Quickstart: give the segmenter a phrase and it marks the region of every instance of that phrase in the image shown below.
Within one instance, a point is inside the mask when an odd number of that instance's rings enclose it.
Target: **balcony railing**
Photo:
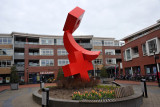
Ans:
[[[29,55],[36,55],[34,56],[39,55],[40,55],[40,53],[29,53]]]
[[[91,49],[92,48],[92,44],[90,43],[77,43],[80,45],[84,48],[89,49]]]
[[[15,44],[39,44],[39,42],[27,42],[19,41],[15,41]]]
[[[29,63],[29,66],[33,66],[32,67],[36,66],[40,66],[39,63]]]

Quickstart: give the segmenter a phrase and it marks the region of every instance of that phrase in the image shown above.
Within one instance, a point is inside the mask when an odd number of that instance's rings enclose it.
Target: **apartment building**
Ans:
[[[160,60],[160,59],[157,58],[157,64],[155,64],[154,52],[157,57],[159,56],[160,58],[160,20],[156,23],[150,26],[132,34],[122,39],[124,42],[125,40],[125,45],[121,47],[121,49],[123,72],[125,75],[129,75],[134,76],[140,75],[144,76],[151,75],[156,75],[158,69],[159,72]]]
[[[34,83],[39,82],[42,77],[43,76],[44,76],[46,80],[50,78],[55,78],[57,77],[58,69],[62,66],[69,64],[69,61],[67,56],[68,54],[64,47],[63,42],[63,36],[55,35],[45,35],[31,34],[25,33],[13,32],[10,34],[0,34],[0,83],[9,83],[10,81],[10,68],[13,64],[16,66],[21,82],[30,83]],[[88,50],[97,51],[101,51],[101,55],[95,60],[94,59],[93,63],[96,73],[100,70],[103,65],[105,65],[107,70],[109,67],[113,68],[117,67],[117,62],[121,61],[121,59],[120,42],[116,40],[113,38],[101,38],[93,37],[93,35],[85,35],[81,36],[74,36],[76,42],[84,48]],[[92,72],[94,71],[89,71]]]

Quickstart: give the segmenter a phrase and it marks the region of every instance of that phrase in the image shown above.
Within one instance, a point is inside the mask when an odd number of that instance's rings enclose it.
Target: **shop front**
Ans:
[[[0,77],[0,84],[9,84],[10,82],[10,74],[1,74]]]

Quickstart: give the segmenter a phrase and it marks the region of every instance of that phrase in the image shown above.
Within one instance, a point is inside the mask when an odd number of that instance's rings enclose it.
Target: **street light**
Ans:
[[[27,72],[27,85],[28,83],[28,68],[26,68]]]
[[[157,72],[157,79],[158,85],[160,88],[160,84],[158,71],[157,63],[156,59],[159,59],[159,57],[155,55],[156,49],[154,44],[154,47],[152,51],[154,54],[155,63]]]

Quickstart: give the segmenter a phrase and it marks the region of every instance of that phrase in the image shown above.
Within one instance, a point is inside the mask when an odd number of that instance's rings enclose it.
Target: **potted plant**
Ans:
[[[12,66],[11,69],[10,80],[11,78],[10,84],[11,82],[11,90],[18,90],[19,86],[19,77],[17,71],[16,66]]]
[[[100,76],[101,83],[104,83],[106,80],[108,76],[108,72],[107,74],[106,69],[104,65],[101,69]]]

